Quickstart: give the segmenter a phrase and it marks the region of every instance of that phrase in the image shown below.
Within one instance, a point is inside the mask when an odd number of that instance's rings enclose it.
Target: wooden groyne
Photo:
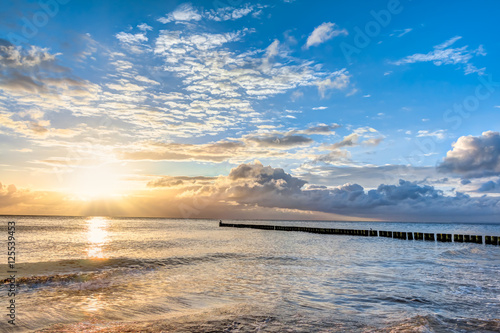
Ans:
[[[271,225],[228,223],[219,222],[219,227],[247,228],[268,230],[287,231],[294,231],[314,233],[324,234],[345,235],[369,237],[384,237],[405,240],[412,240],[464,243],[473,243],[500,246],[500,237],[496,236],[484,236],[484,244],[482,235],[467,235],[455,234],[437,233],[403,232],[368,230],[344,229],[321,228],[292,226],[281,226]]]

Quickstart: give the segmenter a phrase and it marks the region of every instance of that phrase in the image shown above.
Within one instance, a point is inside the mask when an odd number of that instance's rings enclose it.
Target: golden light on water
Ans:
[[[88,296],[84,305],[85,312],[90,315],[99,310],[103,308],[105,304],[101,301],[101,295],[97,294],[97,295]]]
[[[93,217],[86,221],[88,226],[87,234],[87,238],[88,248],[86,249],[88,258],[102,259],[106,257],[103,251],[103,247],[108,241],[108,230],[107,232],[108,224],[108,220],[104,217]]]

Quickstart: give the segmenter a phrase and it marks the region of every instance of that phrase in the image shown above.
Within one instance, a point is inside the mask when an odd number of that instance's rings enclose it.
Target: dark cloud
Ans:
[[[290,135],[278,136],[273,135],[269,136],[249,136],[245,137],[245,140],[251,142],[256,143],[260,147],[292,147],[305,145],[309,144],[313,142],[313,140],[307,137],[298,135]]]
[[[47,48],[42,48],[34,46],[27,48],[15,46],[3,40],[0,40],[0,89],[17,93],[22,92],[32,94],[50,94],[57,95],[59,88],[90,88],[89,82],[67,77],[70,71],[67,67],[61,66],[56,59],[59,54],[51,54]]]
[[[417,220],[423,216],[436,219],[462,216],[498,214],[498,199],[485,197],[474,198],[459,192],[449,196],[429,185],[420,185],[416,182],[402,180],[396,185],[380,185],[375,189],[367,191],[358,184],[347,184],[329,189],[304,186],[307,182],[284,172],[281,168],[264,167],[259,163],[253,164],[243,164],[232,170],[229,176],[230,183],[218,188],[218,197],[227,200],[233,200],[241,204],[252,204],[263,207],[294,209],[340,214],[351,216],[393,219],[396,216],[406,216],[406,219]]]
[[[500,209],[499,198],[486,196],[474,197],[458,192],[448,195],[432,186],[401,180],[396,184],[382,184],[371,190],[364,189],[361,185],[349,183],[336,187],[310,185],[304,180],[287,173],[283,169],[264,166],[259,162],[237,165],[227,176],[211,177],[161,177],[149,182],[147,191],[128,196],[125,200],[126,205],[111,201],[92,203],[82,208],[82,203],[72,201],[60,195],[16,189],[14,185],[4,186],[0,184],[0,211],[10,213],[24,211],[53,214],[74,211],[83,214],[101,214],[131,216],[143,215],[147,216],[192,217],[249,216],[250,212],[266,212],[275,218],[277,212],[287,212],[290,219],[290,212],[297,212],[297,217],[303,217],[305,213],[315,216],[327,216],[321,214],[331,214],[351,219],[364,218],[403,221],[492,221],[497,220]],[[130,207],[135,210],[127,211],[122,207]]]
[[[336,143],[331,146],[334,149],[338,149],[338,148],[355,146],[358,143],[359,139],[359,135],[354,133],[344,137],[341,141]]]
[[[329,125],[322,125],[314,126],[302,131],[301,132],[305,134],[328,134],[332,132],[336,129],[341,127],[341,125],[337,124],[333,124]]]
[[[350,182],[354,179],[365,187],[372,188],[377,188],[381,183],[392,184],[396,183],[401,179],[412,181],[417,181],[420,183],[436,183],[440,175],[436,172],[435,167],[414,167],[406,165],[360,166],[310,165],[304,165],[296,170],[302,179],[304,179],[313,184],[318,184],[331,186],[344,184]],[[334,155],[329,162],[334,162],[336,157],[340,157]],[[425,182],[420,181],[425,178]],[[337,158],[337,161],[341,160]]]
[[[500,192],[500,179],[496,181],[491,181],[491,180],[482,184],[477,190],[479,192],[493,192],[497,193]]]
[[[135,150],[126,149],[117,149],[117,153],[124,159],[135,160],[177,160],[175,161],[190,160],[220,162],[230,160],[237,160],[242,161],[252,159],[256,156],[267,157],[278,156],[282,155],[282,150],[303,146],[312,143],[312,139],[303,136],[293,135],[268,135],[264,134],[260,136],[254,135],[248,135],[238,139],[238,141],[220,141],[204,144],[186,144],[174,143],[146,142],[141,146],[136,144]]]
[[[158,187],[166,187],[187,186],[191,186],[195,185],[200,186],[209,184],[213,182],[217,177],[208,177],[200,176],[194,177],[180,176],[174,177],[170,176],[166,176],[154,180],[147,183],[147,187],[153,188]]]
[[[267,189],[277,189],[278,191],[295,192],[299,192],[301,187],[307,183],[306,181],[294,177],[287,173],[286,174],[282,168],[273,168],[269,166],[264,167],[261,163],[255,163],[253,164],[242,164],[231,170],[228,178],[232,180],[238,180],[243,179],[248,180],[266,188]]]
[[[486,176],[500,175],[500,132],[488,131],[477,137],[471,136],[462,136],[453,145],[453,149],[448,152],[442,163],[438,166],[438,170],[442,172],[449,172],[461,174],[471,178],[485,177]]]
[[[7,76],[0,77],[0,88],[7,89],[13,91],[18,91],[32,93],[45,93],[49,91],[47,89],[42,82],[33,80],[33,77],[27,76],[17,72],[14,72]]]

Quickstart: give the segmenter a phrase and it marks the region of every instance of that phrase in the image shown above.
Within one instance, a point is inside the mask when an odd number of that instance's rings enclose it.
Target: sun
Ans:
[[[81,199],[88,200],[111,198],[120,196],[124,194],[124,185],[119,170],[109,165],[100,165],[102,166],[89,167],[83,168],[75,172],[72,177],[69,191]]]

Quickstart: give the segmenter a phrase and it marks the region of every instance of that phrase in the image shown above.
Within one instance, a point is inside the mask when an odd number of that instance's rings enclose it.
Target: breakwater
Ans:
[[[405,240],[430,241],[464,243],[473,243],[500,246],[499,236],[468,235],[439,233],[403,232],[370,230],[346,229],[321,228],[311,227],[285,226],[270,225],[250,224],[228,223],[219,222],[219,227],[249,228],[266,230],[287,231],[293,231],[314,233],[323,234],[346,235],[368,237],[384,237]]]

